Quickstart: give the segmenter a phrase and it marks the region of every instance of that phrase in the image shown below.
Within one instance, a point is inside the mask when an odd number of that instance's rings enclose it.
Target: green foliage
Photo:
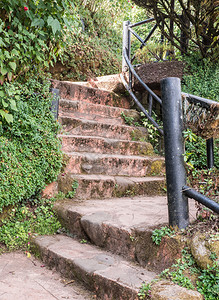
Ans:
[[[31,197],[40,191],[47,184],[55,180],[60,170],[62,162],[61,146],[59,141],[56,136],[59,128],[58,124],[54,119],[50,111],[51,101],[51,95],[49,92],[49,82],[44,80],[39,80],[33,76],[33,77],[23,84],[17,82],[13,84],[5,84],[11,97],[16,96],[17,110],[13,112],[14,122],[8,125],[4,118],[0,127],[0,159],[1,163],[0,180],[0,212],[5,206],[13,205],[23,200]],[[7,94],[2,99],[8,104]]]
[[[77,180],[74,180],[72,184],[72,191],[70,191],[66,194],[66,198],[74,198],[76,193],[76,191],[79,185]]]
[[[55,60],[63,41],[60,37],[62,36],[64,26],[67,28],[72,29],[72,24],[75,24],[76,17],[72,11],[73,6],[73,2],[69,0],[50,0],[46,1],[42,0],[32,0],[27,2],[23,0],[1,0],[0,3],[0,60],[0,84],[7,80],[10,81],[15,77],[26,73],[29,69],[40,66],[47,67],[52,60]]]
[[[215,101],[219,101],[219,62],[213,62],[209,59],[201,59],[197,53],[187,58],[186,59],[186,68],[182,83],[182,90],[187,93],[193,94],[198,96],[210,99]]]
[[[11,211],[7,218],[1,222],[0,239],[1,243],[5,244],[8,250],[14,250],[20,248],[28,250],[30,245],[30,239],[33,234],[38,234],[42,235],[47,234],[54,234],[61,226],[61,225],[54,214],[53,209],[52,211],[54,199],[40,199],[33,205],[28,204],[24,204],[20,206],[15,206]]]
[[[57,64],[53,67],[50,70],[54,78],[66,80],[84,80],[98,76],[118,73],[121,71],[122,59],[122,35],[123,21],[126,20],[141,21],[140,12],[144,11],[126,0],[115,1],[111,0],[106,1],[94,0],[78,0],[74,2],[75,6],[75,10],[80,18],[81,23],[77,32],[74,32],[67,30],[65,38],[68,42]],[[144,18],[143,13],[141,16]]]
[[[203,295],[206,300],[217,300],[219,295],[219,273],[218,262],[214,262],[212,267],[208,266],[207,269],[201,270],[203,269],[198,268],[193,257],[189,252],[187,248],[182,251],[182,258],[177,260],[176,264],[172,265],[171,269],[167,269],[162,272],[160,276],[169,279],[183,287],[190,289],[196,289]],[[191,279],[193,274],[197,280]]]
[[[218,262],[214,262],[213,266],[212,267],[208,266],[206,270],[202,270],[199,276],[198,277],[197,285],[197,289],[200,293],[204,295],[206,300],[215,300],[219,298],[219,267]]]
[[[219,169],[215,168],[209,170],[203,169],[204,170],[199,170],[194,168],[190,168],[187,170],[188,180],[188,184],[199,191],[199,192],[216,201],[219,194],[218,187]]]
[[[207,166],[207,158],[206,141],[200,137],[195,135],[191,130],[187,130],[184,132],[185,144],[185,154],[184,159],[187,164],[192,168],[201,169],[205,169]],[[217,148],[216,143],[215,141],[214,154],[214,159],[215,167],[219,169],[219,157],[218,146]]]
[[[160,43],[153,39],[152,39],[147,42],[146,46],[141,49],[138,49],[136,52],[136,58],[138,63],[143,64],[155,61],[155,62],[159,61],[163,61],[169,57],[167,55],[170,50],[170,45],[169,45],[166,43]]]
[[[140,300],[146,299],[150,299],[151,297],[151,285],[149,284],[143,283],[138,293],[138,296]]]
[[[124,112],[121,112],[121,116],[124,120],[127,125],[132,126],[134,121],[134,118],[130,116],[126,116]]]
[[[156,245],[160,245],[162,238],[162,237],[166,236],[170,236],[174,234],[174,230],[170,229],[171,228],[164,226],[166,227],[163,227],[159,229],[155,229],[152,234],[152,240]]]
[[[155,153],[163,154],[163,150],[159,148],[161,148],[162,138],[159,132],[155,126],[145,117],[144,113],[141,113],[141,121],[143,125],[147,130],[148,135],[147,137],[148,141],[152,144]],[[162,121],[158,119],[157,115],[154,113],[153,112],[152,116],[154,120],[158,123],[161,128],[162,128]]]

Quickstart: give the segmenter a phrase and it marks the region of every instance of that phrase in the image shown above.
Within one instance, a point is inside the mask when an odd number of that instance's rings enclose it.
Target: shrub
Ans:
[[[5,0],[0,2],[0,31],[1,35],[0,42],[0,81],[1,85],[7,78],[10,82],[12,78],[24,73],[34,65],[43,65],[48,67],[51,60],[55,60],[63,39],[59,39],[62,34],[64,25],[70,27],[69,19],[75,14],[71,14],[71,1],[67,0],[46,0],[32,0],[27,2],[22,0]]]
[[[23,200],[31,197],[40,191],[47,184],[55,180],[60,170],[62,161],[61,146],[59,141],[56,136],[59,128],[58,124],[54,119],[50,111],[51,101],[51,96],[49,92],[49,83],[44,80],[40,81],[34,77],[23,84],[17,82],[9,85],[5,83],[11,97],[16,96],[17,106],[17,110],[13,112],[14,121],[9,125],[4,119],[0,127],[0,159],[1,163],[0,180],[0,212],[5,206],[14,205]],[[5,95],[3,99],[6,103],[8,95]]]
[[[50,199],[51,200],[45,199],[37,200],[37,203],[31,205],[29,204],[24,204],[19,207],[13,208],[7,218],[2,221],[0,235],[0,242],[6,246],[8,250],[13,250],[21,248],[29,250],[31,236],[36,233],[41,235],[48,234],[54,234],[61,226],[61,225],[52,211],[54,198]]]

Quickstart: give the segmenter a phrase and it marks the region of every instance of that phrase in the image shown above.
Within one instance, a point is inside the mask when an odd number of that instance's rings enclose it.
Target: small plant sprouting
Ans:
[[[67,198],[74,198],[76,193],[76,191],[79,185],[77,180],[74,180],[72,184],[72,191],[69,191],[66,195]]]
[[[174,230],[170,229],[170,228],[166,226],[164,227],[163,227],[159,229],[155,229],[152,234],[152,240],[156,245],[160,245],[162,238],[162,237],[166,236],[170,236],[174,234]]]
[[[126,116],[124,112],[121,112],[121,116],[124,120],[127,125],[132,126],[134,121],[134,118],[130,116]]]
[[[135,237],[130,235],[130,239],[132,242],[135,241]]]
[[[151,285],[149,284],[143,283],[139,291],[138,296],[140,300],[146,299],[150,299],[151,297]]]
[[[87,242],[87,240],[83,239],[79,242],[82,244],[86,244]]]

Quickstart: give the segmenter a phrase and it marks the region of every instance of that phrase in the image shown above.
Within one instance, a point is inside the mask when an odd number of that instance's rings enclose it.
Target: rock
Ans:
[[[55,196],[58,192],[58,186],[57,182],[53,182],[49,184],[48,184],[42,192],[42,197],[45,198],[50,198]]]
[[[155,282],[152,286],[151,291],[151,299],[154,300],[202,300],[204,299],[202,295],[198,292],[197,291],[189,290],[183,287],[181,287],[177,285],[166,280],[162,280],[162,281]]]
[[[193,237],[191,241],[191,246],[190,244],[192,254],[198,266],[203,269],[206,269],[208,265],[212,267],[213,261],[210,257],[211,257],[211,254],[215,254],[217,256],[217,260],[218,260],[219,254],[219,240],[210,239],[207,235],[203,233],[197,232]]]

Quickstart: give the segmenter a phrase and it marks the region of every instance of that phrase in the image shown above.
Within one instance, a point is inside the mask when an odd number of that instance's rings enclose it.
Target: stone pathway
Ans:
[[[58,273],[48,269],[43,263],[32,256],[29,258],[24,254],[20,252],[14,252],[12,253],[5,253],[0,256],[0,300],[55,300],[53,299],[62,300],[66,299],[71,300],[90,300],[95,299],[91,293],[90,293],[73,280],[68,280],[61,277]]]

